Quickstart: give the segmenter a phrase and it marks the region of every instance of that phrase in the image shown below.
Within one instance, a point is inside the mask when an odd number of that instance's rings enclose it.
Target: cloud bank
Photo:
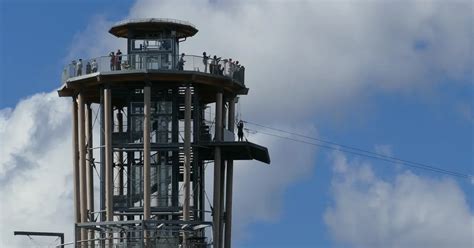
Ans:
[[[333,205],[327,209],[324,215],[325,222],[332,236],[338,243],[352,247],[448,247],[472,247],[474,243],[474,213],[469,209],[464,193],[454,181],[449,179],[431,179],[418,176],[408,171],[398,174],[393,181],[388,181],[378,178],[373,172],[369,164],[356,160],[350,161],[343,154],[335,153],[333,157],[335,176],[332,182]]]
[[[73,230],[72,196],[71,135],[70,104],[68,100],[58,98],[56,92],[37,94],[26,99],[21,100],[14,109],[3,109],[0,113],[0,164],[0,247],[13,247],[31,245],[31,241],[20,237],[14,238],[13,231],[29,230],[65,232],[70,238]]]

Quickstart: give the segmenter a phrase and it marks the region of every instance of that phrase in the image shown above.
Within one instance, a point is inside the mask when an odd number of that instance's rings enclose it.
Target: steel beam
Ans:
[[[226,208],[225,215],[225,231],[224,248],[230,248],[232,243],[231,241],[232,219],[232,209],[233,187],[233,160],[227,160],[227,166],[226,170],[227,174],[226,179],[226,199],[225,210]],[[235,98],[231,98],[229,101],[228,126],[228,131],[234,132],[235,120]]]
[[[214,165],[214,180],[213,203],[214,207],[213,214],[213,232],[214,248],[220,248],[221,246],[220,240],[221,234],[220,229],[221,231],[220,223],[221,225],[221,186],[220,188],[222,178],[221,177],[222,164],[221,157],[221,151],[219,146],[216,146],[215,150]],[[223,93],[219,92],[216,96],[216,101],[215,132],[215,141],[220,142],[222,139],[222,121],[223,99]]]
[[[118,179],[119,195],[122,196],[124,195],[124,160],[123,151],[120,149],[118,152],[118,164],[119,172]],[[119,109],[118,114],[117,112],[118,127],[118,131],[120,134],[123,133],[123,118],[122,109]],[[122,221],[124,220],[123,215],[120,215],[120,220]]]
[[[93,135],[92,112],[91,105],[90,103],[86,105],[86,111],[85,115],[86,121],[87,153],[87,158],[88,162],[86,168],[86,174],[87,200],[88,216],[89,222],[94,222],[94,217],[92,213],[94,212],[94,183],[93,179],[94,173],[93,175],[94,166],[93,149],[92,151],[93,145]],[[95,238],[94,231],[89,229],[89,235],[88,239],[91,240]],[[95,247],[94,241],[90,241],[88,247]]]

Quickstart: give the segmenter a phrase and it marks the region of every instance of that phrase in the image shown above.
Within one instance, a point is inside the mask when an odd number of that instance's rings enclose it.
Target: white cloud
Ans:
[[[401,247],[406,248],[429,247],[472,247],[474,243],[474,215],[469,208],[464,193],[454,181],[446,178],[440,179],[435,179],[418,176],[408,171],[397,175],[393,182],[380,179],[373,173],[369,164],[365,164],[358,161],[349,161],[343,154],[335,153],[334,158],[335,177],[332,182],[333,205],[326,210],[324,218],[331,234],[336,242],[351,247]]]
[[[82,31],[77,31],[73,38],[69,52],[65,59],[64,63],[70,63],[70,61],[80,59],[78,58],[86,59],[90,59],[103,56],[107,56],[112,51],[119,49],[126,52],[126,41],[123,39],[118,39],[114,36],[108,33],[109,29],[113,25],[112,21],[106,19],[105,16],[97,15],[91,19],[86,27]],[[103,60],[108,62],[108,58]],[[104,65],[108,67],[108,64]]]
[[[70,114],[70,105],[68,100],[58,98],[56,92],[50,93],[40,93],[22,101],[12,110],[8,111],[2,110],[0,116],[0,139],[1,143],[0,158],[0,247],[10,247],[32,245],[30,240],[13,236],[13,231],[24,230],[65,232],[69,237],[73,230],[72,201],[71,163]]]

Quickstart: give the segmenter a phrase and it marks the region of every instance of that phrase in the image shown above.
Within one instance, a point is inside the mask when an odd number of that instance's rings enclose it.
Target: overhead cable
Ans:
[[[266,135],[289,140],[319,147],[343,152],[379,160],[387,162],[394,164],[400,164],[419,169],[421,169],[453,176],[466,179],[473,179],[474,177],[468,174],[444,169],[437,167],[421,163],[386,155],[384,154],[374,152],[355,147],[342,144],[326,140],[305,135],[280,129],[267,126],[249,121],[242,121],[245,123],[275,131],[292,135],[312,140],[319,142],[320,143],[316,143],[303,140],[280,135],[272,133],[263,132],[260,130],[254,130],[246,128],[247,130],[257,132]]]

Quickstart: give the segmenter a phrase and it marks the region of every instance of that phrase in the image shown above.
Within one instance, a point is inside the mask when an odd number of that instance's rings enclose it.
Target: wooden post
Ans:
[[[150,146],[150,138],[151,106],[151,88],[148,84],[144,88],[144,109],[143,132],[143,140],[144,148],[143,157],[144,155],[143,161],[144,189],[144,214],[143,218],[145,221],[149,220],[151,215],[150,210],[151,203],[150,201],[151,193],[151,189],[150,185],[151,181],[150,166],[150,153],[151,155]],[[148,241],[149,236],[148,231],[144,233],[146,247],[148,247],[150,242]]]
[[[104,123],[105,127],[104,131],[105,141],[105,180],[106,212],[106,221],[113,221],[113,190],[114,186],[113,177],[113,162],[112,139],[112,116],[113,112],[112,103],[111,89],[105,86],[104,91]],[[108,242],[110,248],[113,244],[113,234],[109,233]]]
[[[84,109],[85,104],[84,97],[83,93],[79,93],[78,98],[78,107],[79,145],[79,172],[80,178],[79,182],[80,188],[80,195],[81,223],[87,222],[87,193],[86,170],[86,158],[85,125],[86,125],[85,118],[85,107]],[[87,240],[88,235],[87,234],[87,229],[83,228],[81,230],[81,240]],[[82,241],[81,243],[81,247],[85,247]]]
[[[214,166],[214,181],[213,202],[214,206],[213,217],[213,232],[214,248],[220,248],[221,246],[220,240],[221,232],[220,233],[221,227],[221,197],[221,172],[222,168],[221,153],[221,148],[217,145],[215,149]],[[222,139],[222,120],[223,98],[223,93],[219,92],[216,96],[216,102],[215,137],[215,141],[219,143]]]

